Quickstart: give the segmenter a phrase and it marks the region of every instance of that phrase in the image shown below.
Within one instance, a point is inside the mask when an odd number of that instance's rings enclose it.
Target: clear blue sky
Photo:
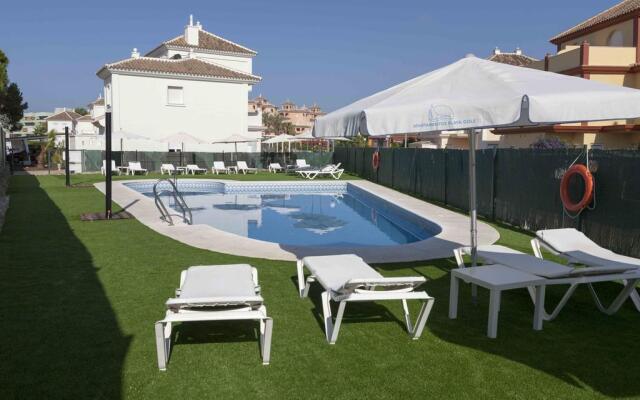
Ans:
[[[81,106],[96,98],[102,87],[95,73],[105,63],[127,58],[134,46],[144,53],[161,43],[182,33],[190,12],[209,31],[258,51],[254,61],[254,73],[263,77],[263,81],[254,87],[252,96],[263,94],[278,105],[288,98],[299,104],[317,102],[327,110],[333,110],[352,101],[456,60],[469,52],[486,58],[495,46],[511,51],[518,45],[529,55],[541,57],[555,49],[548,41],[551,36],[616,3],[611,0],[541,0],[533,2],[503,1],[431,1],[427,0],[361,1],[252,1],[139,1],[24,1],[4,1],[1,8],[0,47],[10,59],[9,75],[22,89],[31,111],[47,111],[56,106]]]

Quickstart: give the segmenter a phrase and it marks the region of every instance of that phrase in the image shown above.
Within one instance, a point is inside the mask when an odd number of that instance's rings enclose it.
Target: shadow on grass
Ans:
[[[122,397],[122,373],[124,360],[130,341],[120,329],[113,310],[98,277],[90,254],[74,233],[61,211],[41,187],[35,177],[25,176],[12,180],[10,188],[11,204],[3,231],[0,235],[0,297],[4,306],[3,321],[3,339],[0,345],[2,360],[0,364],[0,398],[76,398],[117,399]],[[53,190],[71,190],[61,187]]]
[[[507,359],[536,369],[577,387],[591,389],[610,397],[631,397],[640,395],[640,364],[637,359],[640,354],[640,344],[637,339],[637,328],[640,321],[640,316],[629,300],[617,314],[610,316],[601,313],[596,309],[586,286],[579,288],[555,321],[544,322],[544,329],[540,332],[532,330],[533,306],[526,289],[503,291],[497,339],[486,338],[488,310],[488,292],[479,287],[479,300],[477,305],[472,304],[469,285],[462,284],[459,302],[458,317],[455,321],[448,318],[450,274],[449,270],[456,267],[454,260],[448,259],[419,263],[410,263],[376,266],[384,275],[393,276],[396,269],[425,276],[429,279],[423,288],[437,300],[426,327],[435,335],[448,342]],[[596,285],[596,290],[608,301],[612,300],[623,287],[615,282]],[[567,287],[563,286],[548,286],[546,300],[548,310],[557,304]]]
[[[359,323],[388,322],[396,322],[402,329],[406,329],[403,321],[399,320],[384,304],[386,302],[352,302],[347,304],[343,317],[341,330],[350,324]],[[302,300],[311,301],[314,307],[310,310],[320,329],[324,334],[324,319],[321,295],[323,288],[316,282],[311,284],[309,291],[308,297]],[[334,319],[337,313],[338,307],[338,303],[331,301],[331,308]],[[297,291],[297,275],[290,277]]]

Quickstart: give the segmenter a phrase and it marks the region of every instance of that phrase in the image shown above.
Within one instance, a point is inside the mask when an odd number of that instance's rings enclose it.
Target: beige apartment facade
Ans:
[[[316,118],[325,114],[319,106],[315,104],[310,107],[302,106],[301,108],[289,100],[285,101],[280,108],[271,103],[270,101],[261,95],[249,101],[249,110],[256,112],[259,110],[263,115],[276,114],[281,114],[285,122],[292,123],[295,135],[311,132]]]
[[[556,45],[557,51],[555,55],[547,54],[543,60],[533,62],[527,67],[579,77],[605,83],[634,88],[640,88],[640,0],[626,0],[551,38],[550,42]],[[500,129],[493,132],[500,134],[500,147],[529,147],[540,139],[557,138],[570,146],[580,147],[585,146],[607,149],[640,149],[640,123],[634,119],[593,123],[565,124],[542,128]]]

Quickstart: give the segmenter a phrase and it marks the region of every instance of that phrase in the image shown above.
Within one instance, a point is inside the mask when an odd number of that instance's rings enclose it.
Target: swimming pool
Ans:
[[[194,225],[201,224],[247,238],[293,246],[320,246],[343,247],[390,246],[412,243],[428,239],[441,231],[439,225],[405,210],[366,191],[344,182],[323,182],[319,184],[302,184],[283,183],[261,184],[209,182],[183,180],[178,182],[179,189],[192,212]],[[124,183],[129,188],[152,198],[153,182]],[[177,212],[171,196],[167,193],[163,197],[163,201]]]

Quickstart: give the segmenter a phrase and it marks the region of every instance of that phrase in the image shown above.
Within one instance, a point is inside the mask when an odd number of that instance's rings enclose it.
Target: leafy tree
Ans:
[[[47,127],[45,123],[38,123],[34,129],[33,132],[34,135],[39,136],[45,135],[47,132]]]
[[[16,83],[12,83],[7,86],[5,91],[0,94],[0,115],[4,116],[3,122],[9,130],[16,130],[20,129],[19,121],[22,119],[24,112],[28,107],[28,103],[24,102],[22,93]]]
[[[1,49],[0,51],[0,93],[3,93],[5,89],[8,84],[8,75],[7,68],[9,61],[7,57]]]
[[[85,108],[81,107],[78,107],[74,109],[74,112],[82,116],[87,115],[88,113],[88,112]]]

